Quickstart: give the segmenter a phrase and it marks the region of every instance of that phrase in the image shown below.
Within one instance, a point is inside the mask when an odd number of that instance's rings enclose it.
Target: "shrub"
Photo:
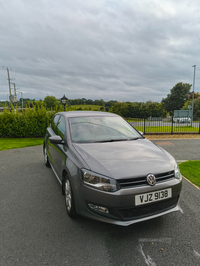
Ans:
[[[13,107],[11,110],[8,110],[4,109],[4,111],[0,116],[0,137],[43,137],[48,126],[53,116],[56,111],[48,111],[44,105],[36,105],[32,110],[29,106],[26,110],[22,112],[18,112],[18,110],[15,111]]]

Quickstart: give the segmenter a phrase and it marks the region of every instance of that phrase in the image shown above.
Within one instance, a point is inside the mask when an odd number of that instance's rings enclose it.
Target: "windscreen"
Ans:
[[[120,117],[111,117],[87,117],[69,118],[69,123],[72,141],[80,143],[97,142],[122,141],[127,140],[141,138],[141,135],[130,125],[126,121]]]

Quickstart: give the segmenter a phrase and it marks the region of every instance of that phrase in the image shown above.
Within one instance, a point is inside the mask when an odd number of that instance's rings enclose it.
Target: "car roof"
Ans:
[[[93,117],[97,116],[108,117],[108,116],[113,117],[117,117],[118,115],[111,113],[106,112],[92,111],[69,111],[65,112],[60,112],[56,114],[61,114],[67,118],[76,117]]]

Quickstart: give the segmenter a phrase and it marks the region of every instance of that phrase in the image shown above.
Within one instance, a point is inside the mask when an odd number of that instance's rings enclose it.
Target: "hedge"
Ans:
[[[10,137],[14,138],[27,137],[43,137],[45,133],[47,127],[48,127],[51,120],[56,111],[48,111],[44,105],[38,105],[31,109],[30,107],[21,112],[16,109],[15,111],[13,107],[11,110],[5,108],[3,112],[3,113],[0,114],[0,137]]]

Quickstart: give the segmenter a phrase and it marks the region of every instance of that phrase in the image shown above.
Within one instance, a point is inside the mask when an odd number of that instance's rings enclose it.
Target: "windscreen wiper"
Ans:
[[[110,139],[106,140],[94,141],[96,143],[111,142],[123,141],[127,141],[130,139]]]

